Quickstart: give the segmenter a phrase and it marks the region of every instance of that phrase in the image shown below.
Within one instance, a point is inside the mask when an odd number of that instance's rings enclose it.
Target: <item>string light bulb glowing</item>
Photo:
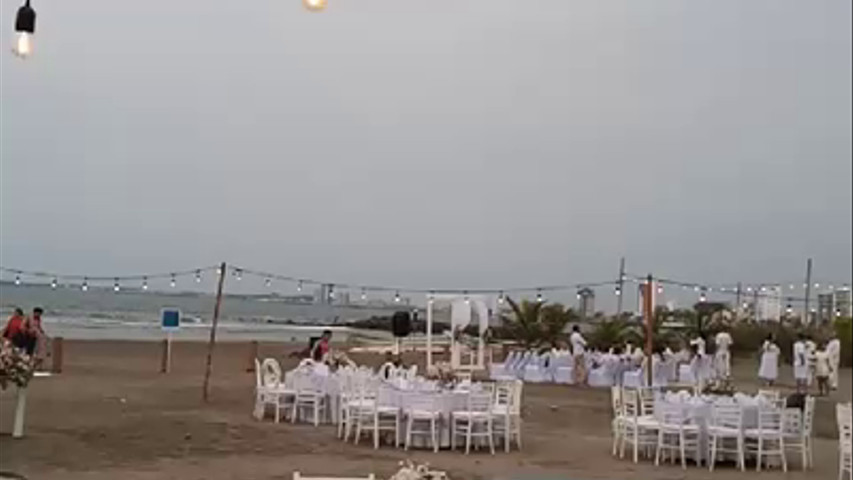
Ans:
[[[84,278],[84,279],[81,286],[81,290],[84,292],[88,291],[88,282],[86,278]]]
[[[200,270],[197,270],[195,275],[195,279],[196,283],[201,283],[202,279]]]
[[[242,279],[242,270],[238,269],[237,268],[234,272],[234,274],[236,278],[237,281],[241,281]]]
[[[326,9],[327,4],[327,0],[303,0],[303,6],[308,10],[314,12],[320,12]]]
[[[297,291],[300,292],[302,291],[303,287],[303,282],[300,280],[297,285]]]
[[[466,290],[464,293],[463,291],[464,296],[464,300],[466,304],[470,304],[470,299]]]
[[[20,275],[16,275],[14,281],[14,282],[16,286],[20,286],[22,282],[21,283],[21,279]]]
[[[498,304],[503,304],[505,300],[504,293],[502,290],[499,294],[498,298],[497,300]]]
[[[699,301],[703,303],[707,301],[707,296],[705,291],[700,292]]]
[[[401,300],[400,295],[398,290],[396,293],[395,291],[394,301],[395,303],[399,303]]]
[[[147,291],[148,289],[148,280],[146,276],[144,279],[143,277],[142,289],[143,291]]]
[[[175,288],[176,286],[176,278],[174,274],[171,275],[170,283],[170,287]]]
[[[362,289],[361,294],[361,300],[364,301],[367,299],[366,289]]]
[[[269,288],[272,286],[272,280],[270,278],[266,278],[265,281],[265,285],[268,289]]]
[[[12,51],[17,56],[24,59],[32,55],[33,49],[33,44],[32,40],[35,30],[36,13],[30,4],[30,0],[26,0],[24,4],[18,9],[15,24],[15,40]]]
[[[120,291],[120,288],[119,279],[115,277],[113,289],[115,293]]]
[[[622,292],[620,285],[615,288],[615,292],[614,292],[616,296],[621,296]]]
[[[542,303],[544,300],[541,291],[537,291],[536,300],[537,303]]]
[[[58,285],[58,280],[55,278],[53,278],[51,282],[51,287],[52,289],[56,289]]]

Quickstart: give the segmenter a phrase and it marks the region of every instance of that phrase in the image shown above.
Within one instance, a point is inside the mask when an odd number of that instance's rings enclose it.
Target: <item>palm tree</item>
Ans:
[[[520,304],[507,297],[506,300],[510,307],[512,315],[504,315],[508,312],[502,312],[500,316],[503,326],[507,334],[514,339],[519,341],[526,347],[536,346],[539,342],[540,334],[540,326],[539,322],[540,312],[545,303],[541,302],[533,302],[526,300],[522,300]]]

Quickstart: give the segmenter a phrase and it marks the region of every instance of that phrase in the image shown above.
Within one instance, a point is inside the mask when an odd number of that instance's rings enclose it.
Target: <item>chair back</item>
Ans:
[[[655,391],[653,388],[645,387],[641,387],[637,389],[640,401],[640,409],[641,415],[648,416],[654,415],[655,411]]]
[[[619,416],[623,414],[622,403],[622,392],[621,387],[617,386],[611,386],[611,399],[612,413],[614,418]]]
[[[491,411],[493,391],[475,391],[475,389],[471,389],[467,395],[466,403],[467,411],[481,413],[486,413]]]
[[[282,380],[282,373],[281,368],[277,360],[273,358],[267,358],[262,361],[261,368],[262,372],[261,377],[261,382],[263,386],[272,387],[278,386]]]
[[[743,408],[739,405],[732,403],[712,404],[711,426],[722,428],[731,429],[742,430],[743,424]]]
[[[261,364],[258,358],[254,358],[254,366],[256,381],[256,389],[261,387],[263,386],[262,379],[262,375]]]
[[[513,400],[515,381],[501,381],[496,384],[493,406],[498,407],[506,407],[508,410]]]
[[[780,432],[784,431],[785,409],[777,404],[773,405],[763,404],[759,406],[758,415],[758,428],[759,432]]]
[[[850,402],[845,404],[836,404],[836,413],[837,425],[839,433],[839,443],[842,450],[850,451],[851,447],[853,447],[853,413]]]
[[[691,419],[688,412],[688,407],[689,406],[677,403],[661,402],[658,406],[657,418],[663,425],[681,427],[689,423]]]
[[[393,363],[389,362],[385,362],[385,363],[381,365],[377,373],[378,376],[383,379],[390,379],[394,377],[395,372],[396,368]]]
[[[770,402],[777,401],[781,398],[781,392],[777,390],[763,389],[758,390],[758,396],[760,400],[766,400]]]
[[[641,415],[640,414],[639,395],[635,389],[623,389],[621,393],[621,403],[623,416],[630,418],[635,418]]]
[[[405,399],[404,409],[409,412],[417,410],[419,411],[434,412],[442,412],[441,393],[406,392]]]
[[[804,436],[812,437],[813,433],[813,428],[816,404],[816,400],[814,396],[808,396],[805,402],[805,406],[803,412],[802,430]]]

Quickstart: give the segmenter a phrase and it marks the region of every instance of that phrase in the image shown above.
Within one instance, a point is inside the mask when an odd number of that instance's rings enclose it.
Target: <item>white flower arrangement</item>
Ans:
[[[404,462],[400,462],[400,470],[388,479],[391,480],[450,480],[446,473],[442,471],[431,470],[428,464],[421,464],[417,465],[408,460]]]
[[[4,339],[0,345],[0,389],[5,390],[10,383],[20,388],[25,388],[33,376],[34,370],[34,364],[31,357]]]

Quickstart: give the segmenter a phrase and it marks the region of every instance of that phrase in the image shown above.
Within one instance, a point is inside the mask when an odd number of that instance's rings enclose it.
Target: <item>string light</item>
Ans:
[[[81,290],[85,292],[88,291],[88,282],[86,278],[84,278],[84,279],[81,286]]]
[[[195,275],[195,279],[196,283],[201,283],[202,279],[200,270],[197,270]]]
[[[742,304],[742,308],[745,310],[748,309],[749,305],[747,302],[745,302]]]
[[[176,279],[175,274],[172,274],[171,277],[170,283],[170,287],[175,288],[176,286]]]
[[[841,317],[842,313],[843,312],[839,309],[836,309],[835,312],[836,317]]]
[[[659,284],[657,287],[657,294],[663,294],[664,290],[664,286]]]
[[[434,291],[430,291],[428,300],[429,304],[433,304],[435,300],[434,296],[435,294],[435,292]]]
[[[51,287],[52,289],[56,289],[58,285],[58,280],[55,278],[53,278],[51,282]]]
[[[540,289],[537,292],[536,299],[537,303],[542,303],[543,301],[543,297]]]
[[[364,301],[367,299],[366,289],[362,289],[361,294],[361,300]]]
[[[143,291],[147,291],[148,289],[148,281],[147,277],[145,277],[143,278],[142,289]]]
[[[113,289],[115,293],[120,291],[120,288],[119,279],[115,277]]]
[[[334,299],[335,297],[334,289],[334,285],[330,283],[329,288],[328,296],[330,299]]]
[[[221,267],[217,267],[216,270],[216,272],[217,276],[221,276],[223,272]]]
[[[34,10],[30,5],[30,0],[26,0],[23,6],[18,9],[16,17],[15,26],[16,38],[12,52],[17,56],[24,59],[30,56],[33,50],[32,39],[35,29],[36,14]]]
[[[753,290],[754,289],[750,286],[747,286],[747,292],[751,293]]]
[[[272,283],[272,280],[270,278],[266,278],[265,281],[265,285],[267,288],[271,287]]]
[[[620,286],[616,286],[615,291],[615,295],[620,296],[622,293],[621,287]]]
[[[302,291],[303,287],[303,282],[300,280],[297,285],[297,291],[300,292]]]
[[[820,284],[819,283],[815,283],[814,286],[815,289],[820,288]]]
[[[468,292],[466,291],[462,293],[464,294],[464,300],[466,304],[470,304],[470,298],[468,296]]]
[[[794,290],[795,289],[795,285],[794,284],[790,284],[789,287],[790,290]]]
[[[400,295],[398,290],[395,294],[394,301],[395,303],[399,303],[401,299],[400,300]]]
[[[327,4],[327,0],[303,0],[303,4],[306,9],[313,12],[321,12],[326,8]]]
[[[789,316],[790,315],[793,313],[793,308],[791,304],[789,302],[786,307],[786,312]]]
[[[498,304],[503,304],[505,300],[503,291],[502,290],[499,294],[498,298],[497,300]]]
[[[242,270],[240,269],[236,269],[234,272],[234,274],[236,278],[237,281],[241,281],[242,279]]]
[[[22,282],[21,283],[21,279],[20,275],[16,275],[14,281],[14,282],[16,286],[20,286]]]
[[[706,302],[707,298],[705,290],[700,293],[699,300],[699,301],[703,303]]]

